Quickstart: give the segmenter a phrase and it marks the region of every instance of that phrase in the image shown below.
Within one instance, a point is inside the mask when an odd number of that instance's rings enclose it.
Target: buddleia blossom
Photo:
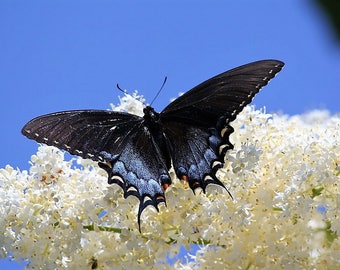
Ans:
[[[63,152],[54,147],[40,145],[36,154],[32,156],[30,171],[21,171],[10,166],[0,169],[0,224],[1,228],[0,241],[3,258],[10,254],[15,259],[29,259],[28,269],[151,269],[227,269],[335,269],[340,267],[340,189],[340,118],[323,111],[314,111],[305,115],[291,116],[267,114],[264,110],[256,110],[248,105],[232,124],[236,131],[229,137],[235,147],[225,155],[225,167],[219,170],[218,176],[232,194],[232,199],[222,187],[209,185],[205,194],[197,190],[195,195],[187,184],[175,179],[173,183],[166,191],[167,206],[161,203],[159,212],[148,206],[141,216],[142,233],[139,232],[136,217],[138,210],[138,199],[132,196],[124,199],[120,186],[107,184],[107,174],[94,162],[75,157],[66,161]],[[190,253],[182,260],[178,259],[172,266],[167,261],[178,253],[181,247],[189,248],[193,245],[199,248],[198,252]],[[130,111],[129,103],[134,104],[135,99],[127,95],[117,109]]]
[[[126,112],[137,115],[142,117],[143,115],[143,104],[144,106],[146,100],[145,99],[143,95],[139,95],[137,91],[135,91],[130,95],[126,93],[123,97],[119,97],[119,102],[121,103],[117,106],[112,103],[110,105],[111,109],[115,111],[119,111]]]

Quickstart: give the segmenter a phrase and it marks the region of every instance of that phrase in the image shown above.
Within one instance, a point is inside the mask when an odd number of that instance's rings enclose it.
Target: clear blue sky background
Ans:
[[[37,144],[21,135],[21,127],[33,117],[50,112],[73,109],[108,109],[110,102],[117,103],[119,93],[116,89],[116,83],[132,92],[136,88],[150,102],[167,75],[169,80],[153,106],[159,111],[168,103],[170,98],[225,70],[256,60],[272,58],[285,61],[285,69],[253,100],[257,107],[266,106],[269,112],[281,111],[288,114],[299,114],[315,108],[328,109],[333,113],[339,112],[340,96],[340,44],[336,43],[325,16],[312,0],[294,0],[274,1],[270,0],[208,1],[189,0],[185,1],[112,1],[66,1],[40,0],[32,1],[0,0],[0,113],[2,121],[0,136],[0,167],[10,164],[21,169],[28,169],[30,156],[36,152]],[[2,259],[0,269],[22,269],[22,267]]]

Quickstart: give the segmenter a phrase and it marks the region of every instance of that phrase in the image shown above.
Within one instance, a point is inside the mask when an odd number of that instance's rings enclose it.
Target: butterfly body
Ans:
[[[125,197],[133,195],[139,198],[140,202],[138,217],[139,226],[141,213],[149,205],[153,205],[157,210],[159,202],[165,202],[164,190],[172,183],[169,171],[172,165],[178,178],[188,182],[191,189],[201,188],[205,192],[207,184],[216,184],[224,187],[223,183],[216,177],[216,172],[223,165],[225,153],[234,146],[229,142],[229,135],[234,131],[230,124],[244,107],[251,102],[255,94],[273,78],[282,68],[284,64],[280,61],[274,60],[264,60],[245,65],[220,74],[198,85],[168,105],[163,111],[159,113],[149,106],[145,106],[143,117],[121,112],[94,110],[87,110],[67,111],[40,116],[29,121],[21,130],[24,135],[41,143],[52,145],[84,158],[88,158],[99,162],[99,166],[108,173],[108,182],[118,184],[122,187]]]

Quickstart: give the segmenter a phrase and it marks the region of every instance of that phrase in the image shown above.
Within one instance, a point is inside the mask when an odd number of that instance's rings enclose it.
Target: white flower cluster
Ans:
[[[133,114],[141,116],[143,116],[143,108],[145,101],[145,99],[143,95],[139,95],[137,91],[135,90],[131,95],[124,91],[125,95],[123,97],[119,97],[119,102],[121,103],[117,106],[112,103],[110,105],[112,110],[117,111],[127,112]]]
[[[219,177],[232,194],[233,200],[223,188],[209,185],[206,194],[197,191],[196,197],[187,185],[177,179],[166,191],[167,207],[161,204],[159,214],[150,206],[142,214],[142,233],[139,233],[136,218],[139,201],[134,197],[123,198],[122,190],[116,185],[107,185],[107,174],[94,162],[79,158],[65,161],[63,152],[53,147],[41,145],[36,155],[32,155],[30,172],[20,171],[8,166],[0,170],[0,244],[3,258],[10,254],[15,259],[28,258],[28,269],[151,269],[256,269],[340,269],[340,118],[323,111],[315,111],[304,115],[291,117],[267,114],[248,105],[233,123],[235,131],[230,138],[235,147],[227,153],[225,167],[219,171]],[[189,247],[193,244],[200,245],[200,250],[183,261],[179,260],[170,266],[167,260],[177,254],[181,246]],[[128,96],[120,109],[126,109],[126,104],[135,100]]]

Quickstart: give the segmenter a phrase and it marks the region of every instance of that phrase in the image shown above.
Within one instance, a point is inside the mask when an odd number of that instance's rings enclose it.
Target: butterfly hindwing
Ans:
[[[214,174],[211,174],[213,161],[218,163],[218,147],[221,143],[221,139],[218,135],[216,129],[212,128],[208,129],[204,129],[197,127],[192,127],[182,123],[174,122],[168,122],[164,127],[164,131],[169,139],[171,147],[172,159],[173,164],[177,177],[182,180],[187,181],[193,190],[200,186],[205,191],[207,184],[212,183],[223,185],[218,179],[215,179]]]
[[[140,201],[138,215],[138,223],[140,227],[140,218],[142,211],[149,205],[153,205],[158,211],[158,204],[165,201],[164,191],[166,186],[171,184],[171,179],[166,165],[168,157],[163,153],[153,139],[153,137],[149,130],[145,127],[141,127],[139,131],[129,136],[129,140],[125,143],[124,148],[119,155],[115,159],[108,163],[99,163],[99,166],[107,171],[109,180],[109,184],[115,183],[120,185],[123,189],[125,197],[132,195],[138,197]]]

